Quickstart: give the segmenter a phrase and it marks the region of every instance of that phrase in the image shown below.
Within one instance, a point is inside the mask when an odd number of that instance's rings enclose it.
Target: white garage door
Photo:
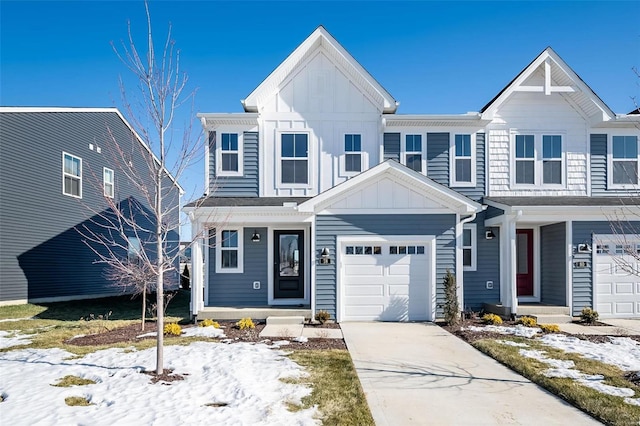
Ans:
[[[431,276],[431,242],[419,241],[421,242],[380,242],[358,243],[346,242],[341,245],[341,255],[342,321],[400,321],[429,320],[431,312],[430,298],[432,281]]]
[[[626,241],[622,243],[618,237],[595,236],[596,246],[595,260],[596,264],[596,281],[595,308],[602,318],[621,318],[640,317],[640,263],[636,257],[629,255],[627,250],[635,250],[636,253],[640,253],[640,241]],[[630,273],[627,267],[631,267],[635,270],[635,274]]]

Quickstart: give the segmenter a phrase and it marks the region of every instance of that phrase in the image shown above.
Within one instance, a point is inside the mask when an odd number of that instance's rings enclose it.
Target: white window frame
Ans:
[[[477,183],[476,177],[477,173],[477,161],[476,138],[476,133],[455,132],[450,134],[450,182],[452,187],[476,187]],[[456,160],[469,158],[470,157],[458,157],[456,154],[456,135],[469,135],[471,147],[470,146],[471,154],[470,159],[471,161],[471,181],[469,182],[456,180]]]
[[[515,189],[535,189],[539,188],[546,189],[565,189],[567,185],[567,141],[566,132],[562,131],[552,130],[547,131],[511,130],[510,135],[510,173],[511,187]],[[543,183],[543,136],[560,136],[562,145],[561,156],[561,168],[562,184],[557,184],[551,183],[547,184]],[[516,183],[516,135],[532,135],[534,138],[534,156],[532,161],[534,161],[534,181],[532,184],[526,183]]]
[[[425,133],[407,132],[401,134],[401,156],[402,164],[408,167],[407,164],[407,156],[419,153],[421,156],[421,170],[419,173],[426,175],[427,174],[426,151],[426,145],[427,139]],[[406,151],[406,137],[409,136],[416,136],[416,135],[421,137],[421,151]]]
[[[115,194],[115,175],[113,170],[105,167],[103,167],[103,186],[104,196],[111,198],[114,198]],[[110,181],[106,178],[110,173]],[[110,191],[108,191],[108,187],[110,184]]]
[[[243,228],[239,227],[228,227],[217,230],[216,234],[215,252],[216,254],[216,273],[243,273],[243,255],[244,249]],[[237,268],[222,268],[222,251],[232,249],[230,248],[222,248],[222,237],[224,231],[233,231],[237,232],[238,246],[236,249],[237,253],[238,264]]]
[[[543,134],[539,137],[541,138],[541,143],[540,154],[541,158],[540,173],[540,180],[542,185],[545,186],[553,185],[555,186],[564,184],[565,176],[563,172],[564,168],[563,153],[564,149],[563,148],[565,143],[563,135],[559,134]],[[561,179],[561,183],[544,183],[544,167],[545,161],[554,162],[560,161]],[[561,152],[560,158],[554,157],[545,157],[544,152],[544,137],[555,137],[560,136]]]
[[[142,255],[142,246],[141,242],[139,238],[135,236],[128,236],[127,239],[127,257],[129,262],[137,262],[141,261]]]
[[[82,158],[69,153],[62,151],[62,191],[63,195],[81,199],[83,191],[83,183],[82,174],[83,176],[82,167]],[[79,176],[71,174],[65,172],[65,156],[69,156],[73,159],[79,160]],[[79,183],[79,195],[75,195],[70,193],[65,192],[65,177],[69,176],[74,179],[78,179]]]
[[[613,182],[613,165],[614,161],[635,161],[632,159],[613,159],[613,136],[632,137],[636,137],[636,142],[638,145],[638,157],[636,158],[637,166],[640,169],[640,135],[636,134],[623,133],[607,134],[607,189],[633,189],[637,190],[640,189],[640,170],[639,171],[639,181],[634,184],[618,184]]]
[[[477,225],[472,223],[470,224],[464,224],[460,242],[461,250],[461,262],[463,265],[463,271],[477,271]],[[464,265],[464,249],[471,249],[471,265],[468,266]],[[464,234],[465,230],[469,230],[471,233],[471,246],[464,246]]]
[[[343,153],[340,159],[340,174],[343,176],[354,176],[360,173],[365,170],[364,163],[365,165],[365,152],[363,149],[363,136],[361,132],[346,132],[342,134],[342,147]],[[352,154],[360,154],[360,171],[346,171],[346,156]],[[346,135],[360,135],[360,151],[346,151],[345,143],[346,143]]]
[[[307,129],[284,129],[276,131],[276,184],[277,188],[291,188],[312,189],[312,176],[314,176],[314,164],[315,158],[311,131]],[[282,183],[282,160],[290,158],[291,157],[282,157],[282,135],[287,134],[307,134],[307,183]],[[294,157],[301,160],[304,157]]]
[[[216,153],[216,176],[243,176],[243,172],[244,158],[243,154],[244,148],[243,133],[242,131],[224,130],[217,130],[216,135],[215,147]],[[233,153],[237,154],[238,162],[238,171],[226,171],[222,170],[222,157],[223,153]],[[222,134],[236,134],[238,139],[238,147],[237,151],[223,151],[222,146]]]

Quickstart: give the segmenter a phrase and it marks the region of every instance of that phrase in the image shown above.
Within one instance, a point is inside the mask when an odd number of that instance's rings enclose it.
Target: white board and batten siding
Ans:
[[[340,161],[344,161],[344,134],[361,134],[363,160],[362,171],[379,163],[380,134],[379,129],[382,105],[378,105],[352,82],[341,67],[330,60],[322,48],[298,69],[290,79],[284,81],[279,89],[263,103],[260,112],[262,121],[260,142],[262,163],[261,196],[313,196],[346,180],[348,176],[341,172]],[[288,185],[280,183],[277,175],[280,144],[279,132],[297,131],[309,132],[309,154],[310,180],[308,185]]]
[[[623,253],[622,244],[630,244],[636,253],[640,252],[640,238],[630,239],[622,242],[620,236],[594,235],[594,241],[595,249],[593,254],[595,267],[594,286],[594,305],[601,318],[640,318],[640,262],[636,257]],[[621,263],[634,269],[635,273],[625,270]]]
[[[338,312],[338,321],[415,321],[434,320],[435,306],[435,260],[434,237],[408,237],[364,237],[338,238]]]

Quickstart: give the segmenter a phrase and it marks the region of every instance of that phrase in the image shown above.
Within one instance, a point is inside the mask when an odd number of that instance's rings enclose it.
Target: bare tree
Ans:
[[[145,43],[138,48],[128,22],[128,39],[112,46],[117,56],[137,81],[137,91],[130,92],[121,78],[120,85],[125,113],[142,144],[121,145],[112,130],[108,130],[111,153],[127,183],[140,198],[130,196],[125,199],[105,196],[107,208],[101,211],[94,210],[91,225],[80,230],[88,244],[98,257],[96,262],[105,265],[109,277],[124,286],[128,286],[144,295],[150,290],[156,291],[157,345],[156,374],[163,374],[163,340],[165,297],[165,284],[168,275],[174,276],[177,285],[178,274],[179,238],[173,238],[179,234],[179,187],[177,181],[189,165],[198,160],[197,155],[202,154],[200,134],[193,131],[193,99],[196,92],[186,90],[188,77],[180,68],[180,52],[176,50],[169,25],[167,37],[161,49],[155,49],[149,6],[145,1],[147,31]],[[188,123],[177,124],[177,109],[183,105],[191,106]],[[178,131],[182,134],[180,140],[174,136]],[[135,262],[130,256],[133,248]]]

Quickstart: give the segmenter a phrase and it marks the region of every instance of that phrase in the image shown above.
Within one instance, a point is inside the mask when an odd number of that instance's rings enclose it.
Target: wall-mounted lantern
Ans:
[[[320,264],[330,264],[331,262],[330,256],[330,252],[328,248],[326,247],[324,247],[321,252],[320,260]]]
[[[485,233],[485,238],[488,240],[494,239],[496,236],[493,231],[489,229]]]
[[[258,230],[254,230],[254,232],[251,238],[251,241],[255,243],[260,242],[261,238],[260,234],[256,231]]]

